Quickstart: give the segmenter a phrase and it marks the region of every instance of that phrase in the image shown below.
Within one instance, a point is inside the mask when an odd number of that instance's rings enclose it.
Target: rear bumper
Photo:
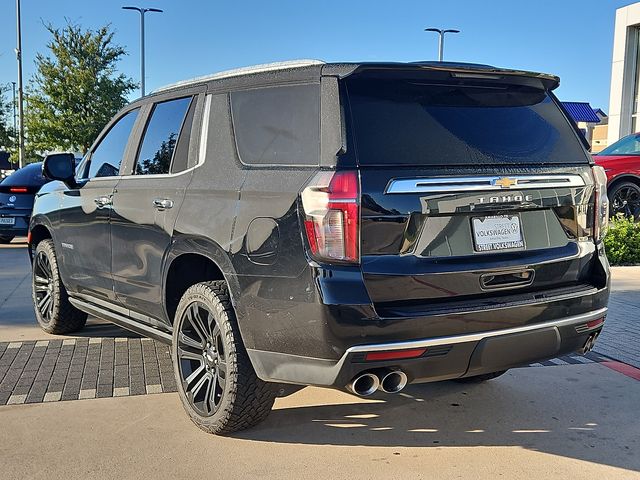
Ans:
[[[15,223],[12,225],[0,224],[0,236],[24,236],[28,233],[30,217],[30,211],[18,210],[0,210],[0,217],[5,218],[13,218]]]
[[[247,349],[257,375],[265,381],[344,388],[355,376],[365,371],[383,368],[399,369],[405,372],[412,383],[428,382],[458,378],[503,370],[551,358],[579,350],[588,338],[602,329],[608,308],[604,307],[584,313],[541,323],[476,333],[397,342],[390,342],[353,346],[347,349],[339,360],[335,361],[288,354]],[[424,354],[418,358],[388,361],[365,361],[366,353],[411,349],[426,348]]]

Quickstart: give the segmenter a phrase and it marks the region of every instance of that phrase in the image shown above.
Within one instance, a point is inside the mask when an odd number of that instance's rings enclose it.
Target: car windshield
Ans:
[[[527,85],[443,83],[439,84],[418,78],[406,79],[353,79],[346,81],[352,119],[352,129],[359,163],[366,165],[455,165],[588,163],[588,158],[574,130],[553,99],[544,89]]]
[[[601,151],[597,154],[598,156],[617,155],[640,155],[640,133],[629,135],[619,140]]]
[[[34,164],[28,165],[16,171],[7,177],[1,182],[2,186],[31,186],[29,187],[41,186],[49,181],[42,175],[42,163],[38,163]]]

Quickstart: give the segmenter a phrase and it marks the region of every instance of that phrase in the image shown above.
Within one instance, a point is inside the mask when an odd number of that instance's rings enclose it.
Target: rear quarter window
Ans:
[[[318,84],[304,84],[272,87],[233,92],[230,95],[232,116],[238,154],[242,163],[249,165],[310,166],[319,164],[320,138],[320,88]]]

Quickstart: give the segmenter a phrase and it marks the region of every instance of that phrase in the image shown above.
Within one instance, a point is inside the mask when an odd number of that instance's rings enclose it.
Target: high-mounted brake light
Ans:
[[[336,172],[320,172],[314,176],[307,186],[302,192],[301,197],[305,216],[304,225],[312,256],[320,260],[349,262],[354,263],[359,261],[359,219],[360,185],[358,173],[354,171],[338,171]]]
[[[606,235],[609,223],[609,200],[607,194],[607,177],[604,168],[600,166],[594,166],[592,169],[595,182],[594,226],[594,241],[598,242]]]
[[[9,189],[10,193],[27,193],[28,189],[25,187],[10,187]]]

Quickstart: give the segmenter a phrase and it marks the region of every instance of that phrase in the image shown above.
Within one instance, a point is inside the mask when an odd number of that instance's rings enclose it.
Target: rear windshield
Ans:
[[[1,183],[2,186],[41,186],[49,181],[42,175],[42,163],[38,163],[36,164],[28,165],[16,171],[4,179]]]
[[[492,83],[465,85],[440,84],[418,79],[355,78],[347,79],[346,89],[350,105],[352,130],[359,163],[366,165],[458,165],[481,164],[547,164],[588,163],[589,159],[574,130],[559,108],[545,90],[528,85],[515,85]]]

